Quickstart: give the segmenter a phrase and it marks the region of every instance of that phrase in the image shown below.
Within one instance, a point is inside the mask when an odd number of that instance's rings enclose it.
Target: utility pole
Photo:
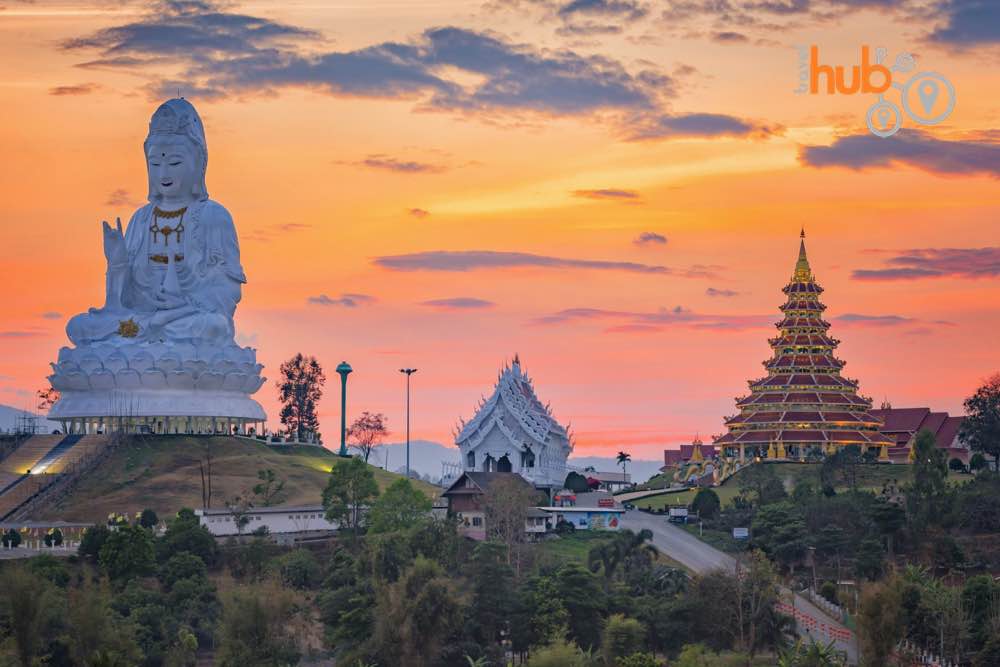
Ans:
[[[410,376],[418,370],[415,368],[403,368],[398,371],[406,375],[406,468],[406,478],[410,479]]]

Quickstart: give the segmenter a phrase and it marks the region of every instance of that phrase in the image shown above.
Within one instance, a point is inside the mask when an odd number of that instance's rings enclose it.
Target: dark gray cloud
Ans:
[[[365,159],[347,163],[372,169],[402,173],[420,174],[425,173],[442,173],[448,169],[444,165],[402,159],[383,154],[370,154]]]
[[[430,212],[424,209],[420,208],[412,208],[408,210],[408,214],[414,217],[421,219],[428,217],[430,214]]]
[[[913,323],[915,319],[896,315],[869,315],[853,313],[846,313],[834,318],[837,322],[849,325],[881,327],[887,327],[898,326]]]
[[[888,266],[880,269],[860,269],[852,272],[851,277],[856,280],[875,281],[915,280],[937,278],[964,278],[968,279],[993,278],[1000,276],[1000,247],[985,247],[981,248],[928,248],[903,251],[883,262]]]
[[[592,199],[619,200],[629,200],[634,201],[639,199],[639,193],[632,190],[607,188],[605,189],[595,189],[575,190],[572,194],[576,197]]]
[[[661,139],[677,137],[764,136],[778,133],[780,128],[766,126],[730,115],[709,113],[684,113],[682,114],[643,114],[634,117],[634,122],[627,128],[627,139],[635,141]]]
[[[56,86],[49,89],[49,94],[55,96],[73,96],[86,95],[94,92],[101,87],[95,83],[85,83],[83,84]]]
[[[929,34],[930,41],[964,48],[979,45],[991,45],[1000,43],[1000,4],[993,0],[951,0],[942,3],[939,10],[944,22]]]
[[[668,114],[666,105],[677,93],[674,79],[646,61],[628,66],[609,56],[581,53],[568,48],[546,49],[516,42],[498,33],[447,26],[428,29],[405,41],[387,41],[351,50],[334,51],[318,33],[300,27],[228,10],[229,5],[188,0],[174,0],[157,4],[138,19],[63,42],[65,50],[97,53],[95,57],[80,66],[128,70],[146,77],[148,94],[159,99],[180,93],[193,99],[210,100],[304,88],[332,96],[411,100],[415,110],[516,119],[532,114],[595,119],[616,127],[623,136],[639,139],[663,139],[678,136],[748,135],[756,127],[733,117],[708,114]],[[612,17],[627,22],[645,14],[646,3],[623,0],[580,0],[559,4],[566,17]]]
[[[62,318],[62,314],[60,312],[52,311],[47,311],[40,314],[43,319],[58,320]]]
[[[719,31],[712,34],[711,39],[717,43],[726,44],[745,43],[749,41],[749,38],[744,34],[733,31]]]
[[[260,242],[268,242],[276,238],[304,231],[312,228],[312,225],[304,223],[290,222],[286,223],[277,223],[260,228],[240,233],[241,240]]]
[[[649,8],[645,4],[631,0],[572,0],[558,8],[557,13],[562,17],[587,16],[596,16],[627,21],[633,21],[645,17],[649,12]]]
[[[706,295],[710,297],[719,297],[728,298],[738,296],[740,292],[728,289],[719,289],[710,287],[706,289]]]
[[[685,307],[677,306],[673,308],[663,308],[654,312],[641,312],[610,310],[598,308],[570,308],[531,321],[536,325],[555,325],[581,321],[598,321],[610,323],[611,328],[605,331],[612,332],[645,332],[677,327],[698,329],[738,331],[772,326],[773,316],[765,315],[721,315],[697,313]]]
[[[420,305],[441,309],[452,310],[486,309],[494,307],[496,304],[492,301],[471,297],[455,297],[423,301]]]
[[[345,293],[337,297],[331,297],[325,294],[321,294],[317,296],[312,296],[308,297],[307,302],[311,304],[327,306],[342,306],[352,308],[363,305],[370,305],[378,300],[374,297],[369,295],[353,293]]]
[[[663,244],[667,244],[667,238],[660,234],[653,232],[642,232],[639,236],[634,239],[633,243],[637,245]]]
[[[531,267],[540,268],[608,270],[653,274],[670,274],[674,272],[666,267],[630,262],[562,258],[528,253],[472,250],[474,251],[432,251],[377,257],[372,261],[379,267],[397,271],[431,271],[462,272],[481,269],[493,269]]]
[[[986,174],[995,178],[1000,177],[1000,143],[983,140],[967,141],[937,139],[920,130],[903,129],[889,138],[878,137],[868,132],[841,137],[829,146],[805,146],[800,148],[799,159],[803,164],[814,167],[843,167],[859,170],[897,165],[908,165],[933,173],[948,175]]]

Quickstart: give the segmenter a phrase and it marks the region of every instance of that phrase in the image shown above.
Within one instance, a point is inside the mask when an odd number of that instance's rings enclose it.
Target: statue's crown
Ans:
[[[189,114],[179,113],[176,110],[165,104],[158,108],[151,119],[149,129],[150,134],[189,134],[189,129],[192,124],[197,125],[197,118]]]

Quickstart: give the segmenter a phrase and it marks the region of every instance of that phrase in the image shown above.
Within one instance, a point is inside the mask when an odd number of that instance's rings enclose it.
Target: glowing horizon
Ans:
[[[0,132],[6,168],[0,186],[6,317],[0,328],[0,403],[30,409],[65,338],[66,320],[104,300],[100,220],[126,219],[144,202],[146,182],[141,146],[152,109],[179,88],[198,107],[208,132],[208,192],[234,215],[248,280],[237,314],[238,342],[255,347],[270,379],[256,396],[278,427],[275,381],[280,363],[297,352],[317,356],[329,377],[320,410],[327,442],[335,441],[339,420],[338,361],[352,363],[347,410],[387,413],[395,442],[404,438],[404,366],[419,368],[412,380],[412,437],[452,445],[452,426],[473,414],[479,395],[491,393],[498,368],[518,353],[540,397],[576,435],[576,455],[611,455],[627,447],[635,459],[660,459],[662,450],[721,433],[748,381],[761,376],[802,227],[845,371],[873,401],[961,414],[961,402],[997,368],[996,331],[1000,329],[1000,152],[996,92],[989,65],[1000,51],[1000,36],[972,23],[960,4],[932,3],[921,13],[894,2],[878,10],[823,0],[796,15],[735,2],[743,22],[727,24],[696,2],[678,8],[631,0],[586,13],[558,0],[531,2],[342,3],[121,4],[64,0],[42,7],[19,3],[0,9],[0,101],[9,112]],[[906,119],[898,136],[880,140],[864,126],[873,95],[798,95],[798,44],[818,44],[825,63],[856,65],[862,44],[915,53],[919,70],[937,71],[952,81],[959,101],[945,123],[922,127]]]

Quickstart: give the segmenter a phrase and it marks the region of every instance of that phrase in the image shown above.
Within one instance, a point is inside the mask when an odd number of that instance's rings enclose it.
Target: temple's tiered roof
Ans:
[[[871,413],[871,400],[858,395],[858,382],[839,375],[845,363],[833,355],[840,341],[827,335],[830,324],[821,318],[826,306],[818,299],[824,289],[815,282],[807,257],[802,231],[799,254],[791,280],[782,290],[788,299],[780,308],[784,318],[775,324],[780,333],[769,341],[774,356],[762,363],[768,373],[765,377],[749,381],[750,394],[736,400],[740,413],[726,420],[728,432],[715,441],[716,446],[727,447],[744,445],[768,448],[775,446],[786,452],[789,446],[829,448],[833,446],[859,445],[863,448],[891,444],[891,439],[880,432],[882,421]]]
[[[559,485],[564,481],[566,460],[573,447],[569,430],[556,420],[549,406],[538,399],[531,381],[523,369],[519,359],[516,355],[512,363],[504,366],[497,378],[495,389],[490,397],[481,401],[473,418],[466,422],[462,422],[455,441],[461,452],[465,470],[517,472],[536,485]]]

